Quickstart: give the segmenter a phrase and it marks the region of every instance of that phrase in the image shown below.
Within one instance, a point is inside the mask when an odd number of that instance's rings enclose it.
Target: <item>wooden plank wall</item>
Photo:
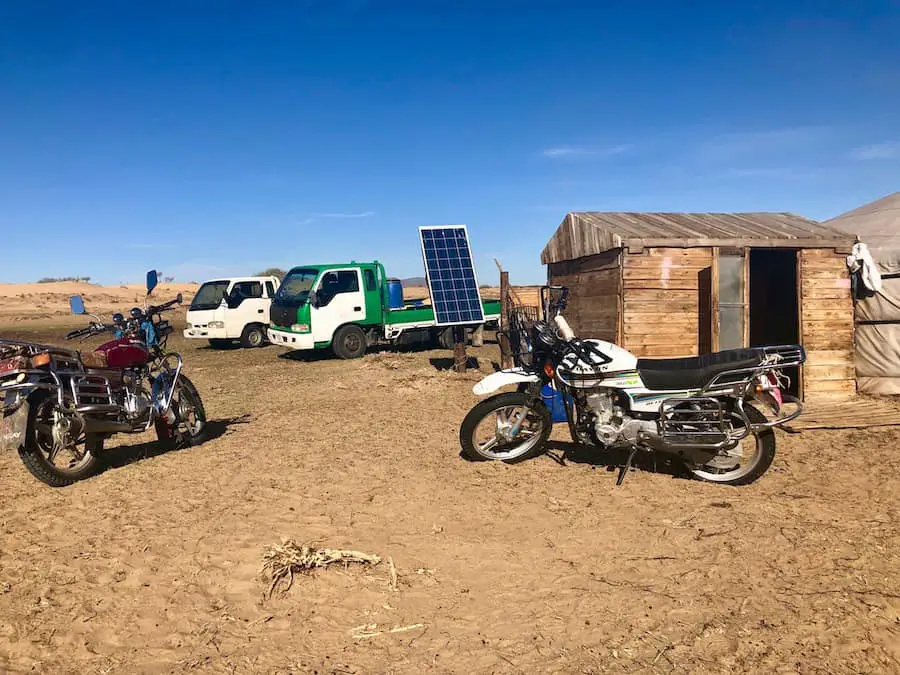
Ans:
[[[623,264],[623,346],[638,356],[655,357],[690,356],[709,351],[711,326],[709,302],[710,298],[712,248],[655,248],[636,254],[625,254]]]
[[[801,292],[801,342],[807,351],[807,361],[804,367],[804,399],[847,397],[856,394],[856,377],[854,361],[854,329],[853,306],[845,256],[835,253],[833,249],[805,249],[800,251],[799,261]]]
[[[556,263],[552,263],[548,266],[549,274],[549,284],[567,286],[569,290],[568,305],[564,315],[575,333],[582,337],[618,342],[618,306],[621,284],[620,259],[621,255],[617,249],[602,254]]]

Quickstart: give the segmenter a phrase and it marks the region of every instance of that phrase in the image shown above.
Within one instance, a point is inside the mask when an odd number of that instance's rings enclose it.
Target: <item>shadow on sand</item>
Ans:
[[[624,450],[610,450],[563,441],[552,440],[547,442],[544,454],[559,465],[565,467],[571,464],[580,464],[603,469],[609,473],[617,474],[621,467],[625,465],[628,453]],[[691,479],[692,477],[683,464],[676,458],[671,458],[654,453],[640,452],[633,458],[630,472],[638,471],[670,476],[679,479]],[[471,461],[461,453],[461,458]]]
[[[163,455],[175,451],[154,440],[136,445],[117,447],[103,453],[100,457],[100,468],[97,475],[112,469],[119,469],[143,460]],[[241,424],[248,424],[252,418],[248,413],[239,417],[228,418],[208,421],[206,428],[206,435],[202,443],[195,447],[201,447],[210,441],[217,439],[226,435],[231,427]]]

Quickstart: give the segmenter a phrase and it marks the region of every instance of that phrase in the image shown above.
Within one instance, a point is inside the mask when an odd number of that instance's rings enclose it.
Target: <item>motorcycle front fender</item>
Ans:
[[[538,375],[531,373],[521,369],[510,369],[496,372],[489,375],[477,383],[473,388],[473,392],[477,395],[485,395],[496,391],[504,386],[520,383],[532,383],[541,381]]]
[[[27,401],[23,401],[14,411],[6,413],[0,411],[0,447],[0,451],[13,450],[18,450],[23,447],[25,443],[30,406]]]

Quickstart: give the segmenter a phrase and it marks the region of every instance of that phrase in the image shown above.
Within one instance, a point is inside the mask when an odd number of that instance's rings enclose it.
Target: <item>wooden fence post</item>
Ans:
[[[500,275],[500,289],[501,311],[500,328],[507,331],[510,325],[509,306],[509,273],[501,270]],[[506,335],[501,333],[499,339],[501,354],[501,367],[505,369],[513,366],[509,341]]]

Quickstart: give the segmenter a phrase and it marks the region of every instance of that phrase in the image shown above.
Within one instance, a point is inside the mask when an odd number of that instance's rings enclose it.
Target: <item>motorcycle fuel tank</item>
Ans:
[[[141,366],[148,362],[150,355],[149,351],[142,342],[127,338],[110,341],[98,347],[96,351],[104,355],[106,362],[106,368],[113,369],[121,369]]]

